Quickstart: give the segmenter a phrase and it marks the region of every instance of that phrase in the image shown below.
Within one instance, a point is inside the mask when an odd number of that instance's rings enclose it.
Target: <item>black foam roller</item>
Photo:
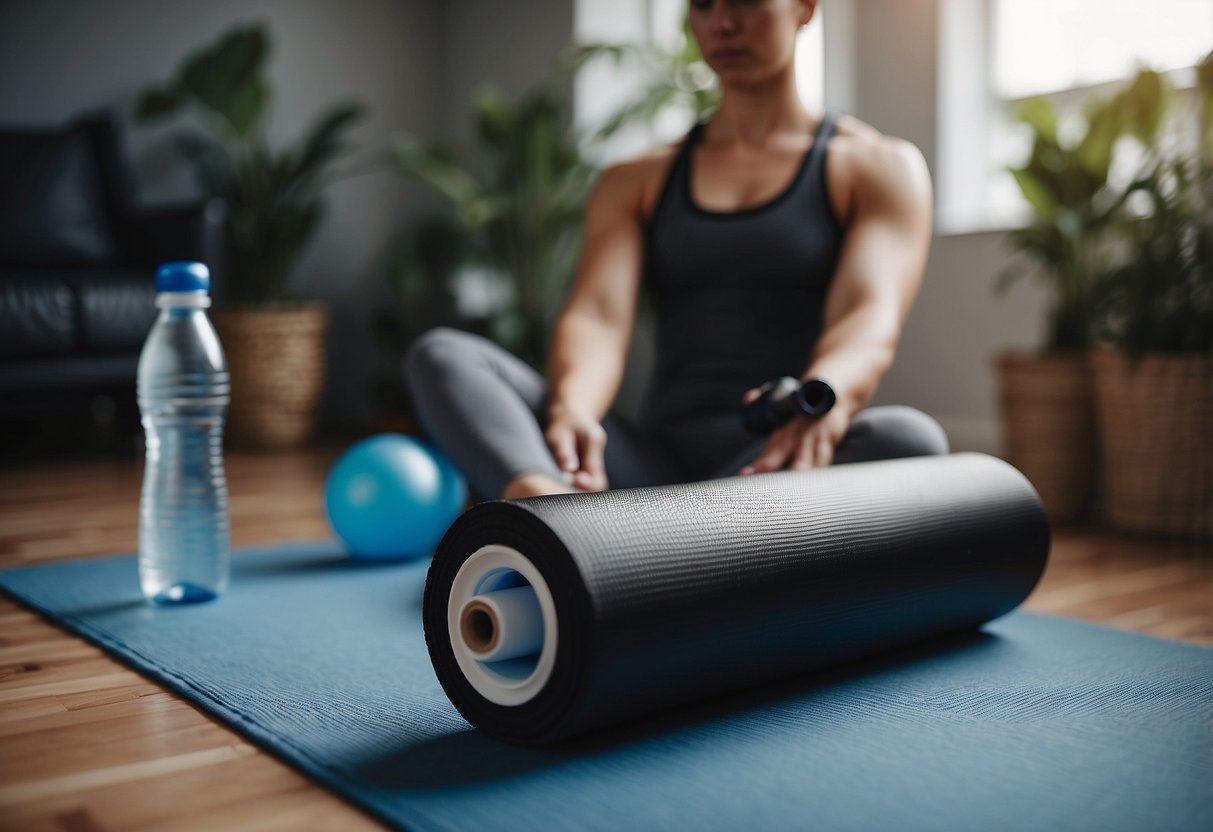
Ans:
[[[1026,598],[1043,572],[1051,535],[1036,492],[1019,472],[999,459],[977,454],[957,454],[739,477],[688,484],[482,503],[465,513],[441,540],[428,575],[424,603],[425,633],[436,674],[453,704],[473,726],[494,737],[519,744],[545,744],[680,703],[718,695],[979,625],[1012,610]],[[490,545],[511,547],[535,565],[551,590],[557,634],[551,675],[538,693],[522,704],[496,705],[471,685],[455,659],[448,607],[454,577],[469,556]]]

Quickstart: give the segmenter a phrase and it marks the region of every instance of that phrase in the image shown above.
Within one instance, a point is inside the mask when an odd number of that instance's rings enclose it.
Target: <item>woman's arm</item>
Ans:
[[[761,457],[741,473],[776,470],[786,467],[800,469],[828,465],[853,416],[868,403],[884,373],[890,368],[903,325],[919,289],[929,247],[932,222],[932,200],[929,173],[919,150],[906,141],[881,138],[848,154],[852,215],[825,307],[824,329],[803,378],[820,377],[832,385],[838,397],[835,407],[821,419],[812,422],[796,419],[773,433]]]
[[[546,438],[560,468],[571,475],[574,486],[584,490],[601,490],[607,487],[603,456],[606,437],[600,423],[617,393],[622,379],[633,326],[643,264],[643,226],[641,217],[642,163],[630,163],[609,168],[600,179],[586,208],[584,245],[572,294],[556,325],[549,360],[549,422]]]

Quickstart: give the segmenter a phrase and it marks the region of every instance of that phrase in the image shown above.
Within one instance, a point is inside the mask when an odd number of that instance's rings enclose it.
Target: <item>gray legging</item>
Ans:
[[[404,359],[405,381],[422,424],[432,439],[467,476],[473,489],[483,497],[496,498],[510,481],[521,474],[540,473],[563,479],[544,439],[547,385],[541,374],[485,338],[447,328],[436,328],[415,339]],[[691,445],[680,441],[677,426],[646,430],[612,412],[602,420],[607,439],[604,454],[607,477],[611,487],[637,487],[732,475],[759,456],[766,441],[742,434],[736,414],[719,431],[690,431]],[[857,413],[834,455],[835,464],[948,453],[947,435],[933,418],[909,407],[889,406],[869,408]]]

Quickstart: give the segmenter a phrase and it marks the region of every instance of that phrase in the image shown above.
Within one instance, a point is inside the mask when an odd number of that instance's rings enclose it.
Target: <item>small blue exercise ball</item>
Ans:
[[[330,471],[325,485],[325,504],[330,526],[354,558],[383,559],[418,557],[431,553],[449,526],[461,512],[467,500],[467,486],[464,477],[448,459],[428,444],[405,435],[383,434],[359,442],[341,456]]]

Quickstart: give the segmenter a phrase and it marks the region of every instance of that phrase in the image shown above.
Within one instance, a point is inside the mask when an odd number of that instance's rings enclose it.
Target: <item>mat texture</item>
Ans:
[[[141,601],[132,556],[55,564],[2,573],[0,586],[222,719],[238,731],[391,825],[413,829],[617,829],[1194,830],[1213,829],[1213,651],[1055,618],[1013,613],[975,634],[784,682],[751,694],[686,709],[555,750],[520,749],[486,738],[469,728],[443,695],[426,653],[420,618],[426,564],[357,565],[342,557],[336,544],[304,544],[238,553],[230,593],[213,604],[179,609],[152,609]]]

